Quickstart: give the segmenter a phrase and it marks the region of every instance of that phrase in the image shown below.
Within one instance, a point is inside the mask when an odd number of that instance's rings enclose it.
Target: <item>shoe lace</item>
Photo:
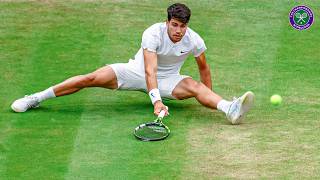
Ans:
[[[233,97],[233,99],[232,103],[229,108],[228,113],[229,114],[231,115],[232,114],[238,109],[239,103],[238,105],[237,100],[240,98],[236,97]],[[235,106],[232,108],[230,107]],[[232,111],[229,110],[233,109],[232,110]]]
[[[29,102],[27,102],[27,106],[30,108],[33,108],[38,107],[39,103],[39,101],[37,97],[35,95],[34,97],[32,93],[31,95],[25,95],[24,97],[31,100],[30,104]]]

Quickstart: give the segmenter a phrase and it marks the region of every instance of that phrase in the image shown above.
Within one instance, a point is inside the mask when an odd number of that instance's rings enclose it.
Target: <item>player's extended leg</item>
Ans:
[[[111,89],[115,89],[118,87],[117,83],[117,79],[114,71],[109,66],[105,66],[91,73],[84,75],[80,75],[72,77],[66,80],[61,83],[47,89],[43,91],[33,94],[29,96],[26,96],[15,101],[12,103],[11,108],[16,112],[24,112],[31,108],[38,107],[40,102],[55,97],[62,96],[74,93],[84,88],[89,87],[101,87]]]
[[[115,89],[118,87],[117,82],[116,76],[114,72],[110,66],[105,66],[91,73],[84,75],[80,75],[72,77],[66,80],[61,83],[54,86],[53,87],[54,92],[56,97],[61,96],[62,96],[74,93],[84,88],[89,87],[103,87],[109,89]]]
[[[203,105],[212,109],[217,109],[223,111],[226,115],[229,121],[233,124],[239,124],[242,120],[246,112],[253,106],[254,95],[251,91],[247,92],[242,96],[232,101],[227,101],[217,94],[212,91],[202,83],[196,81],[191,78],[186,78],[179,82],[172,92],[172,96],[178,99],[186,99],[192,97],[196,97],[197,101]]]
[[[208,88],[202,83],[196,81],[191,78],[185,78],[177,84],[172,93],[173,97],[174,97],[180,100],[189,98],[194,97],[198,100],[198,102],[207,107],[213,109],[217,109],[217,104],[223,99],[219,95],[215,93]]]

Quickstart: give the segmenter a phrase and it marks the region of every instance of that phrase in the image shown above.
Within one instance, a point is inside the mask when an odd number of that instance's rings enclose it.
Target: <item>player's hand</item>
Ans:
[[[165,116],[169,115],[168,108],[168,107],[163,104],[162,101],[157,101],[156,103],[155,101],[154,108],[154,114],[158,116],[161,111],[164,110],[165,112]]]

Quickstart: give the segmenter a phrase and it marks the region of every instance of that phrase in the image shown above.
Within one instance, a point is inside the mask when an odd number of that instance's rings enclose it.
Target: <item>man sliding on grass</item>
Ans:
[[[39,106],[40,102],[52,98],[71,94],[88,87],[101,87],[109,89],[130,90],[144,91],[149,94],[151,101],[154,106],[154,114],[158,115],[161,110],[165,110],[168,115],[168,110],[162,101],[162,97],[167,98],[180,100],[195,97],[200,104],[212,109],[217,109],[225,113],[228,120],[233,124],[239,124],[242,120],[246,112],[253,106],[254,95],[251,91],[247,92],[239,98],[229,101],[223,99],[217,94],[212,91],[212,83],[210,69],[206,61],[204,52],[206,48],[204,41],[198,34],[188,27],[188,22],[191,15],[190,9],[184,4],[177,3],[168,7],[167,11],[168,15],[167,21],[162,23],[156,23],[145,30],[142,36],[142,40],[141,47],[135,56],[134,60],[130,59],[128,63],[119,63],[106,66],[86,75],[79,75],[68,79],[61,83],[42,91],[17,100],[10,107],[16,112],[24,112],[31,108],[35,108]],[[197,63],[201,78],[201,82],[195,81],[190,76],[180,75],[179,71],[185,60],[189,54],[193,54]]]

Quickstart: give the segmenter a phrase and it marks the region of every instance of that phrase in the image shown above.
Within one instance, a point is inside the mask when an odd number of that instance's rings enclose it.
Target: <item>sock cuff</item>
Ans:
[[[228,101],[224,100],[223,98],[222,100],[218,102],[217,107],[218,110],[223,111],[224,105],[228,103]]]
[[[55,94],[53,88],[54,87],[50,87],[49,86],[48,91],[50,95],[51,98],[52,96],[52,98],[57,96]]]
[[[47,89],[38,93],[34,94],[37,98],[38,96],[38,98],[40,102],[48,99],[56,97],[54,92],[53,87],[51,87]]]
[[[227,114],[231,104],[233,103],[229,101],[227,101],[223,99],[223,100],[220,101],[217,105],[217,109],[225,113],[226,114]]]

